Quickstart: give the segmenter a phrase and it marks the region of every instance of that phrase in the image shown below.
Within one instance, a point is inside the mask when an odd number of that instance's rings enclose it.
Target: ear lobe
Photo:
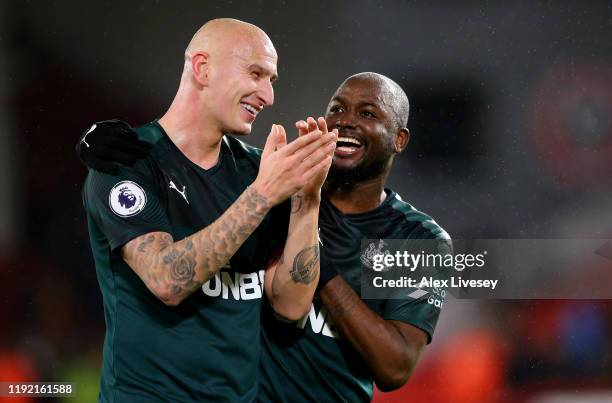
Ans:
[[[203,86],[208,86],[209,62],[209,54],[205,52],[196,52],[191,57],[191,65],[194,79]]]
[[[398,131],[398,132],[395,139],[394,145],[394,149],[396,153],[402,152],[409,142],[410,138],[410,133],[408,129],[407,128],[403,128]]]

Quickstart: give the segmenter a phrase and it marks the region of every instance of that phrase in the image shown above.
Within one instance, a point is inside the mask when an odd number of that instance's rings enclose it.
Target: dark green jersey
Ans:
[[[177,241],[209,225],[227,209],[257,176],[261,151],[228,136],[223,137],[218,164],[207,171],[188,160],[169,139],[157,122],[136,129],[139,137],[155,144],[148,159],[138,161],[133,168],[122,167],[116,176],[90,171],[84,186],[84,199],[97,275],[103,297],[105,318],[107,329],[104,342],[101,387],[101,402],[133,402],[252,401],[257,391],[261,299],[263,294],[263,270],[271,248],[280,247],[286,236],[288,221],[287,205],[273,209],[220,273],[175,307],[166,306],[151,293],[137,275],[119,256],[120,247],[135,237],[154,231],[169,232]]]
[[[304,401],[329,402],[347,402],[370,401],[373,393],[373,379],[364,362],[355,349],[337,333],[321,302],[315,297],[310,313],[297,323],[284,323],[276,319],[269,308],[265,305],[262,315],[262,354],[260,368],[260,384],[259,401],[289,402]],[[345,280],[359,293],[361,270],[361,239],[449,239],[448,234],[429,217],[402,200],[396,193],[387,190],[387,198],[380,206],[370,212],[347,215],[343,214],[326,199],[322,199],[319,218],[321,247],[326,249],[326,255]],[[406,322],[419,328],[426,332],[430,342],[439,314],[441,303],[427,298],[409,299],[363,300],[371,309],[385,319]]]

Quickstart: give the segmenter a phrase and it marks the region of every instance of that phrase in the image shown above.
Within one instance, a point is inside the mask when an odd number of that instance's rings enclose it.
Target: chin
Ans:
[[[235,135],[243,135],[245,136],[250,134],[252,130],[252,125],[240,125],[242,126],[237,126],[229,130],[228,132]]]
[[[350,171],[359,168],[362,162],[362,159],[356,160],[351,160],[342,158],[338,158],[334,156],[332,162],[332,169],[347,171]]]
[[[328,175],[328,181],[337,185],[352,185],[384,175],[385,169],[389,160],[388,158],[370,159],[361,158],[358,160],[344,160],[334,158],[331,168]]]

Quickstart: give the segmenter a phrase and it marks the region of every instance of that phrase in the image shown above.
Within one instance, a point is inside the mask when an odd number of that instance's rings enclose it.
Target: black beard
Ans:
[[[337,167],[332,163],[326,182],[327,189],[341,188],[350,189],[356,184],[370,180],[381,176],[385,174],[389,162],[390,156],[384,156],[381,158],[375,159],[368,161],[363,161],[354,168],[347,168]]]

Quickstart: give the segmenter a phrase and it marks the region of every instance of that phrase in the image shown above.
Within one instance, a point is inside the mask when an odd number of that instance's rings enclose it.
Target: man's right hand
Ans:
[[[320,199],[320,194],[321,188],[326,178],[331,166],[332,161],[330,158],[329,165],[324,169],[319,171],[300,191],[306,196],[315,196]],[[302,136],[318,129],[325,135],[328,131],[325,119],[323,117],[319,117],[316,121],[313,117],[309,117],[306,122],[302,120],[295,123],[298,130],[298,136]],[[338,129],[333,129],[337,141],[338,134]],[[333,156],[335,148],[330,149],[330,156]]]
[[[274,125],[268,137],[263,151],[258,175],[252,186],[256,189],[259,194],[266,198],[269,204],[273,206],[280,203],[301,189],[316,177],[327,170],[331,162],[332,154],[337,138],[334,132],[323,133],[317,129],[306,133],[287,145],[285,129],[280,125]]]
[[[117,172],[118,164],[129,165],[133,165],[136,160],[146,157],[150,153],[152,145],[149,143],[138,139],[136,134],[128,123],[120,120],[107,120],[97,122],[84,132],[76,146],[76,152],[79,159],[82,163],[88,167],[98,171],[110,174],[114,174]]]

